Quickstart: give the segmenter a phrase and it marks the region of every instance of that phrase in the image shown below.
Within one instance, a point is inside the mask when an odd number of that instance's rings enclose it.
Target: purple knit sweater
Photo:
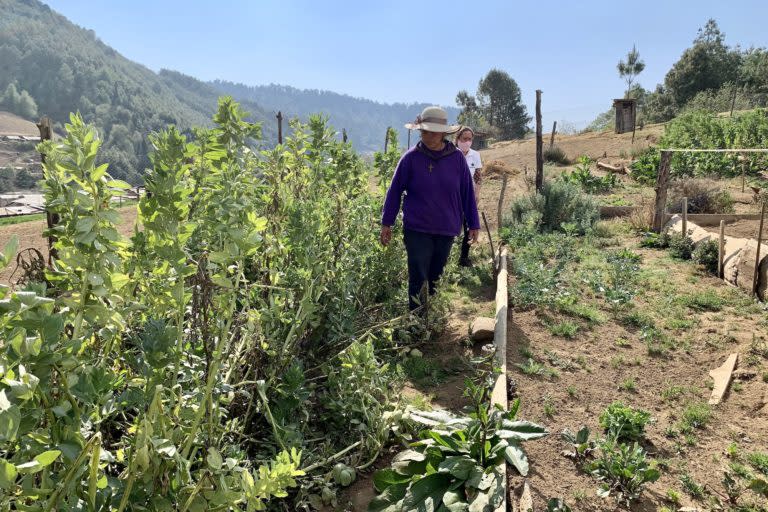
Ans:
[[[403,155],[399,162],[386,196],[382,216],[382,225],[392,226],[400,209],[403,192],[406,194],[403,200],[403,222],[406,229],[432,234],[455,236],[461,233],[464,216],[470,229],[480,229],[479,217],[474,193],[472,177],[464,155],[452,144],[446,141],[445,148],[440,152],[433,152],[420,142]]]

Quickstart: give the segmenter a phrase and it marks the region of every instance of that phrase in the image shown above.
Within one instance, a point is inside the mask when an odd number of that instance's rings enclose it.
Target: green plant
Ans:
[[[581,467],[587,461],[591,459],[596,449],[596,442],[589,439],[590,435],[590,431],[588,427],[584,426],[575,434],[565,428],[561,434],[561,439],[569,446],[570,450],[565,450],[561,454],[572,459]]]
[[[688,473],[683,473],[680,478],[680,481],[682,485],[683,491],[690,496],[696,499],[701,499],[705,496],[705,492],[703,487],[696,482]]]
[[[549,325],[548,329],[551,334],[555,336],[559,336],[567,338],[574,338],[579,330],[579,325],[573,322],[567,321],[563,321],[558,323]]]
[[[402,367],[407,377],[416,384],[433,386],[438,384],[446,378],[446,373],[438,363],[433,359],[425,357],[416,357],[412,356],[406,358],[402,363]]]
[[[680,493],[675,490],[670,488],[671,489],[668,489],[666,493],[666,497],[668,501],[675,505],[680,505],[681,500],[681,496]]]
[[[715,181],[695,179],[674,180],[670,185],[667,208],[670,213],[682,213],[682,199],[687,197],[688,214],[717,214],[734,212],[734,201],[730,194],[727,190],[723,190],[721,185]]]
[[[678,303],[693,310],[700,311],[720,311],[727,302],[716,292],[712,290],[704,290],[706,291],[678,296],[675,300]]]
[[[625,391],[630,392],[634,392],[636,389],[636,385],[635,380],[633,377],[629,377],[623,381],[619,384],[619,389]]]
[[[570,223],[574,225],[578,233],[582,234],[587,232],[599,218],[599,212],[598,203],[591,197],[583,193],[579,186],[562,180],[546,181],[541,192],[519,198],[514,201],[505,220],[505,225],[512,226],[520,224],[533,213],[538,217],[537,226],[540,231],[547,232],[563,230],[563,226]]]
[[[690,237],[682,235],[684,234],[673,233],[669,237],[669,241],[668,248],[670,256],[677,259],[686,260],[691,259],[694,248],[694,244]]]
[[[545,395],[543,399],[543,411],[546,417],[552,418],[557,413],[557,409],[550,395]]]
[[[710,406],[704,403],[692,403],[684,408],[680,422],[681,430],[688,431],[692,429],[703,429],[709,422],[711,415],[711,410]]]
[[[636,443],[631,445],[620,443],[615,439],[609,438],[601,443],[599,454],[594,461],[588,464],[588,470],[592,476],[602,483],[598,494],[604,496],[613,495],[618,502],[627,506],[639,497],[646,483],[655,482],[661,475],[654,462],[649,460],[644,450]]]
[[[553,378],[558,376],[558,373],[554,370],[539,362],[529,357],[525,363],[517,363],[514,365],[527,375],[535,375],[544,376],[548,378]]]
[[[599,418],[600,425],[604,430],[608,437],[623,442],[628,441],[630,442],[643,440],[645,426],[652,419],[649,412],[639,409],[634,409],[617,401],[608,406],[601,414]]]
[[[553,498],[547,501],[547,512],[571,512],[571,508],[567,505],[563,499],[559,498]]]
[[[379,494],[370,503],[369,510],[413,510],[446,508],[450,506],[481,511],[494,510],[504,498],[505,489],[501,475],[496,469],[505,459],[523,476],[528,474],[529,467],[522,443],[529,440],[538,439],[549,434],[543,426],[515,419],[520,401],[515,402],[508,412],[492,407],[489,402],[490,387],[468,383],[467,392],[473,402],[472,411],[469,416],[461,417],[445,412],[413,412],[410,420],[432,427],[419,433],[420,439],[410,444],[411,448],[398,454],[394,459],[391,468],[378,471],[374,474],[374,487]]]
[[[590,168],[593,161],[588,157],[584,155],[578,158],[578,162],[573,172],[569,173],[563,173],[559,178],[566,183],[573,183],[578,184],[584,191],[592,193],[599,193],[609,191],[617,186],[618,182],[615,174],[609,173],[602,177],[595,176],[591,173]]]
[[[693,261],[701,265],[709,272],[716,275],[718,270],[719,246],[717,241],[711,240],[704,240],[697,245],[692,254]]]
[[[636,281],[635,277],[638,271],[641,257],[627,248],[611,252],[605,257],[608,264],[608,270],[606,275],[599,271],[593,276],[593,287],[596,291],[601,292],[612,309],[615,315],[632,300],[637,292],[635,285]]]
[[[555,145],[553,146],[549,146],[544,149],[543,155],[545,162],[549,162],[562,165],[568,165],[570,162],[567,156],[563,150],[559,146]]]
[[[568,394],[570,398],[576,397],[577,393],[577,390],[575,386],[569,385],[566,389]]]
[[[768,453],[764,452],[753,452],[748,454],[746,458],[749,464],[753,466],[757,470],[764,474],[764,475],[768,476]]]

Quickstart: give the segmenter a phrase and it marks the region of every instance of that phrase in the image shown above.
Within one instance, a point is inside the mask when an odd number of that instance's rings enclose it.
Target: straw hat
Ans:
[[[424,109],[414,122],[405,124],[405,128],[416,130],[423,130],[432,132],[451,133],[456,131],[461,127],[458,125],[449,125],[446,110],[436,106],[432,106]]]

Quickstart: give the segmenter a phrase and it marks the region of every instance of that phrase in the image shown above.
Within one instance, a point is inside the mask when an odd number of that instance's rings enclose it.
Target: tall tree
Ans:
[[[704,27],[700,29],[692,47],[686,50],[665,77],[665,89],[671,96],[677,106],[682,107],[700,91],[711,90],[717,90],[728,82],[737,82],[741,60],[741,54],[738,49],[732,50],[725,44],[725,35],[720,30],[715,20],[710,19]]]
[[[634,44],[633,47],[628,53],[625,60],[620,60],[617,67],[620,77],[626,81],[627,87],[625,97],[629,98],[633,83],[638,75],[644,70],[645,66],[644,61],[640,59],[640,55]]]
[[[479,83],[476,98],[479,107],[488,123],[498,131],[498,136],[502,139],[522,138],[526,131],[526,125],[532,118],[527,114],[527,110],[521,99],[521,91],[515,80],[506,72],[493,68]]]

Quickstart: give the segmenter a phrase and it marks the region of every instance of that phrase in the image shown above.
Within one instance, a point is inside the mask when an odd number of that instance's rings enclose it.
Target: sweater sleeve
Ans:
[[[462,207],[469,229],[480,229],[479,215],[475,197],[473,179],[465,158],[462,156],[461,160],[463,168],[462,170],[461,189],[460,191],[461,195]]]
[[[409,165],[409,160],[406,153],[399,161],[385,198],[382,215],[381,224],[385,226],[390,226],[394,225],[396,217],[400,210],[402,194],[405,190],[408,175]]]

